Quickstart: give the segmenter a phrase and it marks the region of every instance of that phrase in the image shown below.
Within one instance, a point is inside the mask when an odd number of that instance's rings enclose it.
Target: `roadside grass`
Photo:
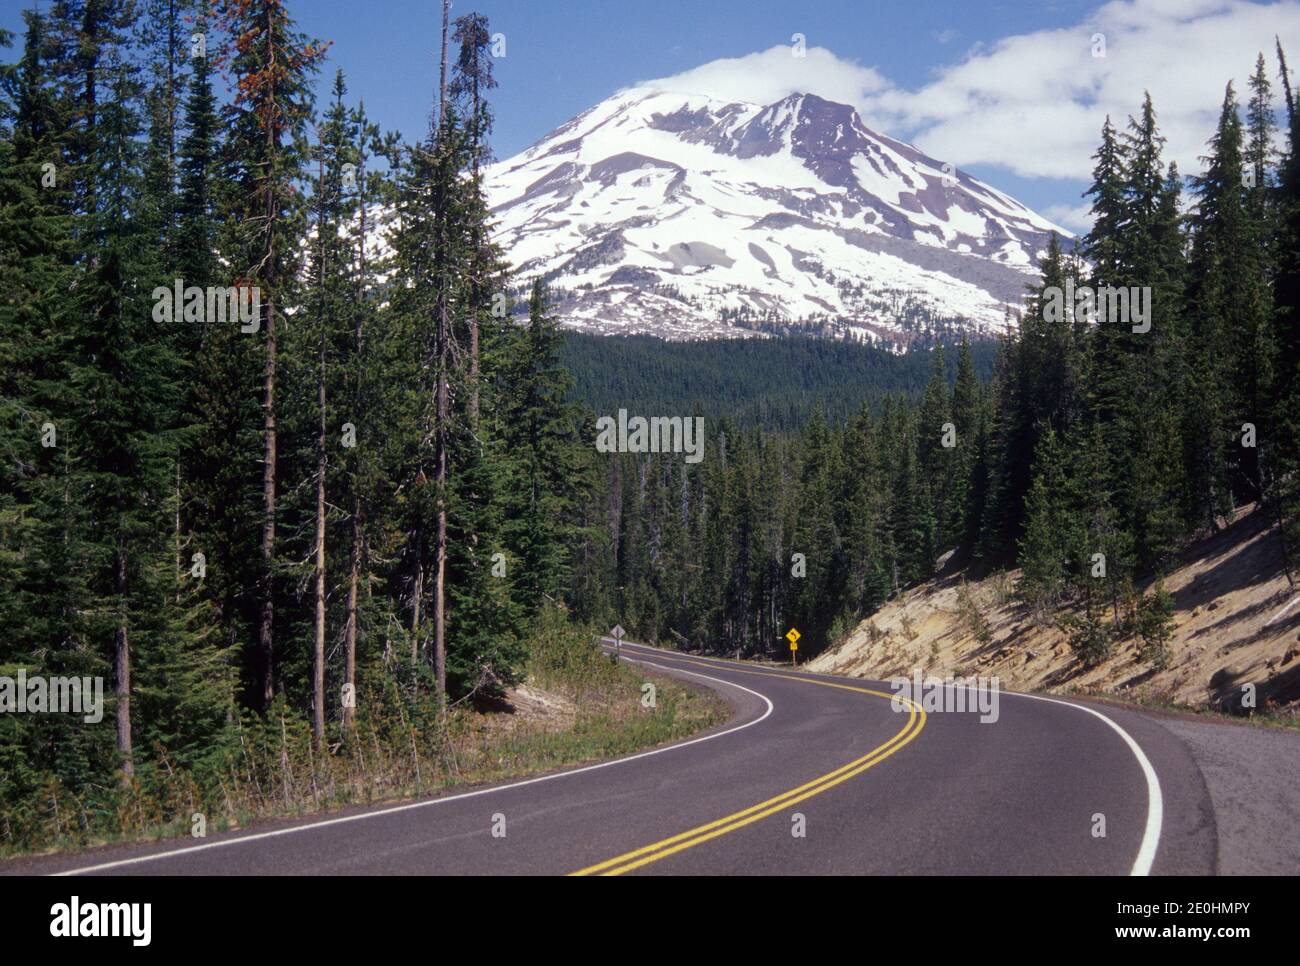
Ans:
[[[544,620],[533,638],[527,678],[530,685],[572,703],[571,722],[561,729],[546,721],[514,724],[507,732],[477,745],[461,773],[480,781],[614,757],[682,739],[728,719],[729,705],[712,691],[701,686],[688,685],[630,664],[616,664],[613,658],[600,652],[596,634],[589,629],[579,631]]]
[[[731,713],[726,701],[710,690],[622,664],[601,653],[596,630],[573,625],[559,609],[544,616],[528,643],[530,655],[520,691],[538,699],[531,711],[500,698],[475,707],[466,701],[440,716],[434,704],[393,676],[359,695],[355,732],[335,735],[326,753],[314,749],[307,715],[278,703],[265,718],[243,715],[225,747],[213,750],[203,767],[181,768],[161,752],[137,773],[129,787],[68,789],[51,777],[36,794],[0,803],[0,858],[185,836],[197,844],[207,834],[245,828],[256,822],[374,804],[395,803],[611,758],[677,741],[725,721]],[[645,687],[653,685],[653,705]]]
[[[1153,712],[1231,725],[1300,731],[1300,708],[1265,707],[1248,714],[1226,712],[1215,708],[1181,703],[1137,689],[1118,693],[1087,688],[1070,688],[1044,693],[1085,698],[1121,707],[1131,707]]]

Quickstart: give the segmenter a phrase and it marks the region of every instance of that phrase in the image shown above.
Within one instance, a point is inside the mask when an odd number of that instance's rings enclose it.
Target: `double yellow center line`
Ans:
[[[908,708],[908,719],[903,728],[890,739],[859,758],[793,789],[730,815],[597,864],[569,873],[576,876],[597,875],[620,875],[731,832],[813,797],[863,772],[893,754],[913,739],[925,725],[926,713],[919,705],[901,696],[864,688],[775,672],[763,672],[727,667],[736,672],[766,676],[770,674],[805,683],[857,692],[890,700],[896,699]],[[716,665],[695,661],[687,662],[717,669]]]

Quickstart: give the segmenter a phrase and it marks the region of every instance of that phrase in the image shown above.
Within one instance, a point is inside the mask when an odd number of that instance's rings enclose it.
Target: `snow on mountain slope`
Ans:
[[[676,339],[741,334],[766,322],[833,321],[849,334],[905,342],[907,329],[944,319],[975,331],[999,327],[1007,302],[1017,303],[1051,231],[1069,234],[995,189],[900,142],[867,129],[852,107],[797,93],[767,106],[633,88],[619,93],[564,124],[525,151],[488,169],[486,184],[501,246],[517,277],[546,276],[557,298],[556,313],[569,325],[595,332],[648,332]]]

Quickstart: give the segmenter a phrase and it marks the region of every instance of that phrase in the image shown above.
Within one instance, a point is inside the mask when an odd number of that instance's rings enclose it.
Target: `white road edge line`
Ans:
[[[1137,742],[1119,725],[1105,715],[1087,706],[1049,697],[1015,692],[1003,692],[1019,697],[1059,704],[1094,715],[1119,734],[1135,756],[1146,780],[1148,803],[1146,823],[1139,849],[1129,876],[1148,876],[1157,853],[1163,820],[1163,799],[1160,785],[1154,768]]]
[[[1147,816],[1143,835],[1136,858],[1130,871],[1129,876],[1149,876],[1158,849],[1163,820],[1163,796],[1156,772],[1138,743],[1120,726],[1107,716],[1087,706],[1055,698],[1012,691],[1001,691],[1002,694],[1059,704],[1095,715],[1121,736],[1135,756],[1146,780],[1148,803]],[[802,673],[814,676],[836,677],[806,671]],[[726,659],[713,658],[714,662],[731,663]],[[779,668],[766,669],[779,674]]]
[[[63,871],[53,876],[73,876],[136,864],[156,861],[206,850],[231,846],[304,831],[357,821],[499,792],[615,766],[726,736],[756,725],[771,715],[774,709],[772,701],[766,696],[739,684],[684,669],[639,660],[634,662],[707,680],[743,691],[761,699],[766,705],[766,710],[757,718],[732,728],[659,748],[570,770],[459,794],[420,801],[350,816],[346,816],[167,851]]]

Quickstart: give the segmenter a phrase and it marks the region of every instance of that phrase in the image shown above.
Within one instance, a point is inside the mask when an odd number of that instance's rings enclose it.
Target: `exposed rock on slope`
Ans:
[[[1038,625],[1014,597],[1019,570],[968,582],[959,574],[930,581],[903,594],[860,625],[843,644],[811,661],[810,670],[875,678],[912,674],[914,667],[942,676],[949,674],[999,676],[1001,686],[1015,690],[1109,692],[1196,707],[1238,706],[1245,683],[1255,684],[1260,704],[1295,707],[1300,700],[1300,588],[1291,587],[1282,568],[1276,533],[1258,511],[1247,508],[1227,530],[1190,548],[1164,583],[1176,603],[1168,666],[1158,671],[1139,659],[1136,640],[1117,642],[1110,658],[1093,669],[1081,668],[1060,629]]]

